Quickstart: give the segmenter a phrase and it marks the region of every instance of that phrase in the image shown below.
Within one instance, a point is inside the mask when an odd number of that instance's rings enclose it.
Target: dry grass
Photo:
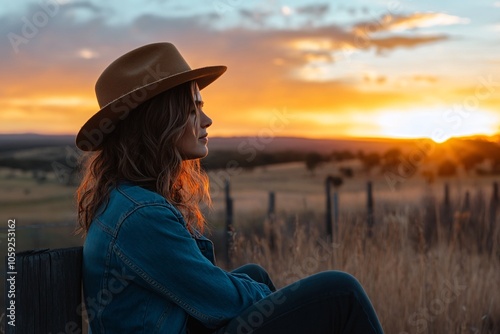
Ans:
[[[74,222],[76,218],[76,213],[74,199],[75,187],[66,186],[60,183],[53,176],[42,183],[37,182],[30,176],[26,174],[16,175],[10,175],[5,173],[5,171],[0,171],[0,181],[2,186],[0,192],[0,205],[4,218],[15,218],[19,227],[20,226],[39,223]]]
[[[335,172],[335,166],[327,164],[320,167],[312,177],[301,164],[289,164],[285,166],[273,166],[242,172],[231,177],[231,195],[234,201],[236,237],[233,252],[233,267],[250,262],[259,263],[268,270],[276,284],[280,287],[317,272],[327,270],[339,270],[349,272],[359,279],[372,300],[386,333],[500,333],[500,218],[498,212],[494,224],[490,225],[488,209],[494,177],[482,178],[464,177],[447,180],[439,179],[432,185],[427,185],[419,174],[407,179],[396,192],[391,189],[382,175],[370,177],[374,187],[376,222],[372,238],[367,237],[365,218],[366,194],[366,178],[361,175],[353,179],[346,179],[339,192],[341,214],[335,243],[326,243],[324,236],[324,181],[327,175]],[[223,190],[219,187],[214,193],[214,213],[208,217],[214,227],[222,228],[224,219],[224,203]],[[270,219],[266,219],[268,191],[275,191],[277,214],[271,229]],[[444,181],[450,184],[450,212],[457,214],[446,217],[441,210]],[[470,211],[462,211],[465,191],[470,193]],[[275,249],[270,248],[270,235],[274,235]],[[488,234],[494,242],[486,248]]]
[[[493,228],[489,228],[487,207],[493,178],[451,180],[453,211],[457,212],[452,221],[452,233],[445,225],[439,211],[432,213],[432,206],[437,207],[442,196],[442,180],[432,187],[427,186],[416,176],[407,180],[397,192],[391,191],[382,177],[373,179],[376,208],[376,224],[371,238],[367,238],[364,214],[366,178],[360,177],[346,180],[340,191],[341,214],[335,243],[326,243],[324,236],[324,180],[326,175],[332,173],[333,166],[325,165],[318,169],[315,176],[311,176],[300,163],[281,166],[271,166],[233,175],[231,184],[234,201],[236,237],[234,252],[234,266],[254,261],[268,269],[276,284],[282,286],[319,271],[336,269],[349,272],[358,278],[372,300],[386,333],[500,333],[500,258],[499,247],[500,221],[498,213]],[[41,222],[50,223],[74,221],[73,188],[64,186],[52,179],[40,185],[27,176],[14,177],[3,175],[1,179],[0,203],[5,217],[16,217],[20,225]],[[28,229],[20,230],[19,241],[24,241],[27,248],[57,246],[70,235],[71,230],[49,237],[48,229],[39,235]],[[223,223],[223,192],[217,188],[214,192],[214,212],[208,217],[214,230],[221,235]],[[271,190],[276,192],[277,215],[273,224],[266,220],[267,194]],[[458,211],[465,189],[471,192],[471,211]],[[427,192],[434,196],[426,204],[420,200]],[[270,231],[274,231],[274,250],[270,246]],[[428,226],[438,226],[432,233],[428,233]],[[485,247],[489,238],[494,241],[489,248]],[[38,240],[39,245],[33,244],[31,239]]]
[[[241,233],[236,235],[233,253],[235,266],[250,262],[259,263],[269,271],[276,284],[281,287],[311,274],[326,270],[340,270],[353,274],[361,282],[372,301],[386,333],[500,333],[500,260],[499,237],[500,222],[497,216],[493,248],[489,251],[480,253],[476,246],[466,247],[460,246],[446,228],[440,228],[436,231],[438,236],[436,240],[426,242],[423,220],[426,214],[421,210],[393,209],[379,214],[372,238],[367,237],[363,215],[345,215],[341,217],[335,242],[327,242],[321,229],[312,227],[320,224],[304,224],[298,219],[274,219],[273,225],[267,220],[261,235]],[[472,237],[465,237],[463,241],[476,245]],[[274,235],[274,250],[270,246],[270,237]]]

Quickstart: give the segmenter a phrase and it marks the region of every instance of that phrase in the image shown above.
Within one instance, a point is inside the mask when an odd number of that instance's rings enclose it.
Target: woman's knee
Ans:
[[[246,274],[251,278],[256,281],[268,285],[272,292],[276,290],[273,283],[267,272],[264,268],[257,264],[251,263],[252,264],[247,264],[240,267],[232,271],[234,273],[242,273]]]
[[[247,275],[254,280],[258,282],[266,284],[272,292],[276,291],[276,288],[269,275],[265,269],[259,265],[251,263],[253,264],[247,264],[232,271],[234,273],[243,273]]]
[[[246,264],[233,270],[233,272],[240,273],[245,273],[249,275],[249,276],[253,276],[251,274],[268,276],[267,272],[264,268],[259,265],[254,263],[249,263],[251,264]]]
[[[352,275],[345,272],[331,270],[333,271],[326,271],[313,275],[308,278],[314,286],[318,287],[318,293],[322,294],[329,293],[337,294],[352,293],[357,296],[360,293],[365,293],[359,281]]]

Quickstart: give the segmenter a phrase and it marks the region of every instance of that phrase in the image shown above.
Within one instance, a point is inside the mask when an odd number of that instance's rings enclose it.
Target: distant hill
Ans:
[[[397,146],[404,150],[413,144],[415,140],[403,140],[374,138],[358,139],[316,139],[289,137],[261,138],[256,137],[209,137],[209,147],[211,151],[237,151],[246,152],[253,150],[260,152],[294,151],[301,152],[308,152],[313,151],[324,154],[334,151],[348,150],[354,152],[361,150],[368,152],[383,152],[390,148]],[[44,135],[32,133],[26,133],[24,134],[0,134],[0,152],[13,151],[45,147],[70,146],[74,146],[75,139],[75,135]]]
[[[0,134],[0,152],[11,151],[15,151],[25,149],[29,149],[41,147],[48,147],[59,146],[74,145],[75,135],[44,135],[32,133],[24,133],[20,134]]]
[[[309,152],[314,151],[323,154],[339,151],[347,150],[354,153],[358,151],[382,153],[391,148],[397,147],[404,151],[413,149],[417,140],[413,139],[360,138],[322,139],[317,139],[290,137],[261,138],[257,137],[209,137],[209,147],[212,152],[219,151],[249,152],[251,150],[256,152],[269,153],[283,151]],[[0,134],[0,152],[15,151],[46,147],[56,147],[75,146],[75,135],[44,135],[32,133],[26,133],[24,134]],[[470,137],[466,138],[457,138],[456,140],[479,141],[488,139],[481,137]],[[489,141],[500,143],[500,137],[490,137]]]
[[[258,166],[289,162],[306,161],[309,152],[316,152],[328,159],[336,152],[336,160],[340,156],[374,157],[370,153],[378,153],[384,160],[386,165],[395,158],[384,154],[397,152],[399,160],[390,163],[394,164],[407,159],[425,159],[425,164],[436,168],[445,162],[449,164],[462,165],[469,171],[479,165],[481,175],[500,173],[500,143],[497,137],[474,137],[449,139],[444,145],[430,145],[431,141],[427,140],[423,146],[415,139],[392,139],[370,138],[348,139],[316,139],[285,137],[268,138],[252,137],[233,137],[225,138],[218,137],[209,139],[210,155],[201,161],[205,168],[210,169],[226,168],[228,162],[235,161],[241,166],[251,168]],[[43,135],[30,133],[28,134],[0,134],[0,166],[14,169],[48,171],[54,170],[54,162],[64,165],[71,161],[76,161],[80,156],[74,142],[75,136],[69,135]],[[361,150],[366,155],[358,155]],[[399,150],[390,150],[395,148]]]
[[[289,137],[261,138],[257,137],[235,137],[223,138],[217,137],[209,139],[209,146],[210,150],[215,151],[223,150],[244,152],[252,149],[258,152],[297,151],[298,152],[309,152],[313,151],[318,153],[325,154],[335,151],[340,151],[347,150],[353,153],[362,150],[365,152],[376,152],[381,153],[389,149],[397,146],[404,150],[410,148],[416,140],[403,140],[375,138],[351,139],[316,139]]]

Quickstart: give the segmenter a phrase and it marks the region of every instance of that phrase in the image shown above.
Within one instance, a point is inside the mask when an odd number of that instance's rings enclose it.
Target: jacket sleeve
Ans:
[[[166,205],[147,205],[134,211],[121,224],[113,250],[117,257],[131,270],[142,279],[139,283],[174,302],[195,318],[208,327],[216,327],[235,317],[248,307],[271,293],[267,285],[254,281],[246,275],[233,274],[225,271],[211,263],[201,252],[185,226],[184,220],[178,211]]]

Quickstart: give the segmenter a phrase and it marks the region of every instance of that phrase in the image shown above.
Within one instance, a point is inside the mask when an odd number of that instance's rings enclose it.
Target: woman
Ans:
[[[349,274],[331,271],[314,275],[277,291],[264,269],[256,265],[247,265],[229,273],[216,266],[211,242],[203,236],[204,220],[198,204],[210,202],[207,176],[200,168],[199,159],[207,156],[207,130],[213,122],[204,111],[200,91],[225,72],[225,66],[206,67],[192,70],[175,47],[169,43],[155,43],[138,48],[120,57],[107,67],[96,82],[96,94],[101,109],[83,125],[76,139],[77,146],[84,151],[95,151],[87,158],[83,178],[77,193],[79,227],[85,237],[83,269],[84,298],[92,333],[362,333],[383,333],[371,304],[359,283]]]

